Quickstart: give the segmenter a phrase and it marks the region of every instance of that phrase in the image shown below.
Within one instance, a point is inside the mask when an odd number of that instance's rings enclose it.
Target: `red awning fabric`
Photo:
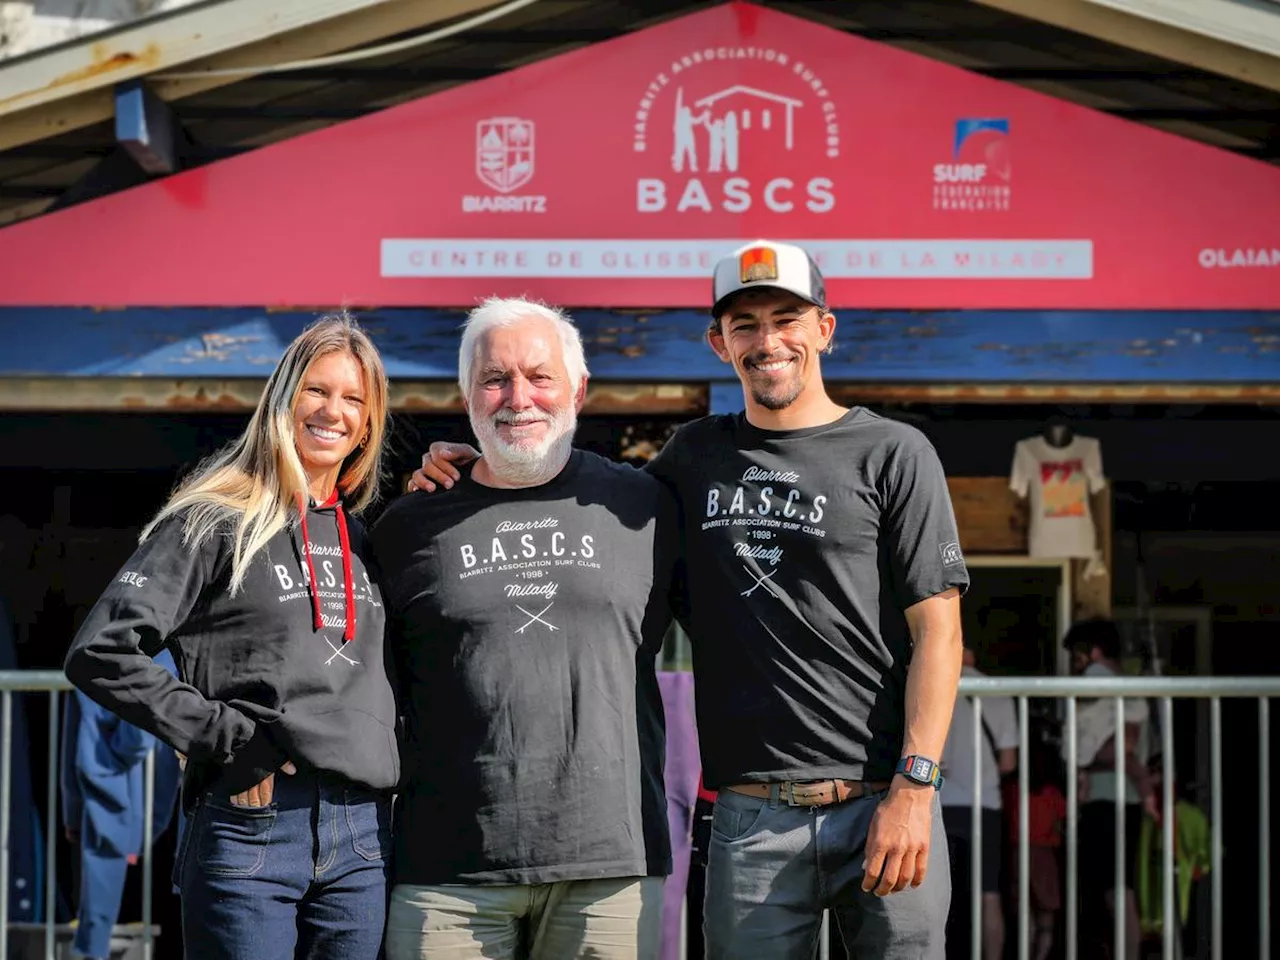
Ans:
[[[291,306],[319,304],[465,306],[491,294],[527,294],[574,306],[708,306],[712,262],[738,245],[763,236],[805,243],[820,260],[833,306],[868,308],[1037,309],[1280,309],[1280,169],[751,4],[732,3],[0,230],[0,305]]]

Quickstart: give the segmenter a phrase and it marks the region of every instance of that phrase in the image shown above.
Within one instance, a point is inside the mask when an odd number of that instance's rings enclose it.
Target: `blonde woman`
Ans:
[[[375,960],[385,927],[391,793],[399,777],[395,703],[383,656],[384,607],[368,561],[365,530],[352,516],[371,502],[378,487],[388,391],[382,362],[372,342],[347,315],[319,320],[293,340],[272,374],[245,433],[188,478],[143,532],[140,546],[92,610],[69,651],[65,672],[82,692],[128,721],[154,734],[187,757],[183,798],[189,820],[174,872],[182,897],[184,953],[187,960],[283,960],[294,957]],[[179,670],[176,678],[152,660],[163,648],[172,651]]]

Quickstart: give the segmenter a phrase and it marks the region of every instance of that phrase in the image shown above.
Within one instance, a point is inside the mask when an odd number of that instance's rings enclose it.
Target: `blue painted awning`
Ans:
[[[822,360],[830,381],[934,383],[1280,383],[1280,314],[1247,312],[863,312],[839,311],[835,352]],[[0,308],[0,377],[100,377],[223,378],[266,377],[287,343],[318,313],[265,311],[260,309],[146,309]],[[604,381],[687,382],[733,379],[730,369],[718,361],[703,340],[708,315],[698,311],[613,312],[596,309],[573,312],[582,332],[593,377]],[[454,380],[461,311],[389,309],[358,314],[382,351],[391,379]]]

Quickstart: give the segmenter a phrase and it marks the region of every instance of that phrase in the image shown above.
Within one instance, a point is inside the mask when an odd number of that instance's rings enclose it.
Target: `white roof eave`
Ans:
[[[0,150],[110,118],[113,109],[112,92],[118,83],[165,72],[182,65],[214,70],[228,62],[239,65],[251,49],[250,63],[280,62],[299,56],[313,56],[372,43],[393,34],[416,29],[493,6],[496,0],[222,0],[177,8],[167,14],[0,61]],[[215,76],[162,82],[156,87],[161,96],[170,100],[230,83],[237,78]]]
[[[1269,8],[1261,4],[1255,6],[1233,0],[1087,0],[1090,2],[1233,45],[1280,58],[1280,6]]]

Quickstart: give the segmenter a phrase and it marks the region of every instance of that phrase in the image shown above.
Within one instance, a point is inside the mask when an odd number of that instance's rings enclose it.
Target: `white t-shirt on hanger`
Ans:
[[[1099,440],[1078,435],[1066,447],[1054,447],[1040,436],[1024,439],[1016,444],[1010,483],[1011,489],[1021,498],[1030,498],[1029,555],[1035,557],[1092,557],[1096,551],[1095,527],[1088,497],[1105,487]]]

